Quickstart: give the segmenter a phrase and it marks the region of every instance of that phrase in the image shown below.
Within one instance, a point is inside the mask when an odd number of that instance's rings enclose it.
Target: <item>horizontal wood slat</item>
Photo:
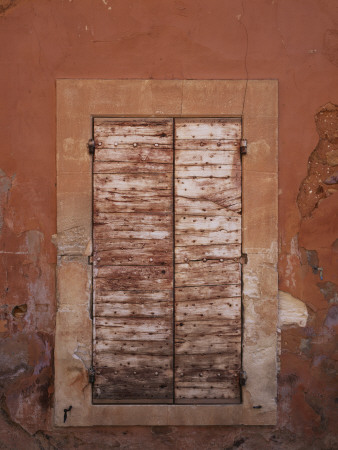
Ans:
[[[172,174],[173,169],[173,165],[170,163],[164,164],[153,162],[124,162],[116,161],[112,162],[98,161],[93,164],[93,174],[103,174],[107,173],[112,174],[128,174],[151,173],[161,173],[163,172]]]
[[[144,142],[147,144],[167,144],[172,145],[173,137],[173,126],[172,119],[118,119],[100,119],[96,118],[94,123],[95,129],[95,140],[98,146],[104,148],[114,148],[115,145],[132,143],[137,145]]]
[[[113,146],[110,148],[101,148],[99,147],[95,149],[95,156],[94,169],[96,170],[97,165],[96,164],[105,162],[106,163],[118,162],[133,163],[148,163],[171,164],[173,161],[172,144],[165,146],[161,143],[161,148],[157,148],[152,144],[143,144],[135,148],[132,144],[124,145],[120,145],[117,147]]]
[[[175,152],[181,158],[187,158],[189,154],[196,154],[196,158],[202,157],[203,153],[212,154],[211,159],[207,164],[215,163],[213,158],[227,158],[231,159],[233,158],[237,159],[240,158],[239,152],[240,144],[240,140],[216,139],[205,140],[187,139],[178,139],[175,143]],[[195,160],[192,157],[191,160]]]
[[[240,139],[241,135],[241,119],[225,119],[222,118],[218,119],[175,119],[175,140],[188,139],[194,139],[196,143],[199,139],[203,140],[218,139],[222,140],[227,139]]]

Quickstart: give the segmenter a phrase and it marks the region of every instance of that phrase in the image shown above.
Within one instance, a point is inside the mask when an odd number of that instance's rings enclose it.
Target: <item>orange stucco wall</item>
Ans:
[[[0,117],[0,257],[1,261],[0,282],[0,442],[7,448],[96,448],[120,447],[131,448],[301,448],[330,449],[338,446],[335,335],[338,323],[337,236],[337,219],[338,109],[333,105],[338,104],[338,6],[335,0],[73,0],[0,0]],[[252,79],[279,79],[279,253],[280,289],[303,301],[308,309],[309,317],[306,327],[288,326],[282,329],[281,369],[279,379],[279,417],[277,427],[245,428],[218,427],[214,428],[121,428],[66,430],[60,431],[52,428],[53,386],[53,339],[55,323],[55,276],[56,252],[51,237],[56,232],[55,101],[55,82],[56,78]],[[323,267],[322,281],[316,267]]]

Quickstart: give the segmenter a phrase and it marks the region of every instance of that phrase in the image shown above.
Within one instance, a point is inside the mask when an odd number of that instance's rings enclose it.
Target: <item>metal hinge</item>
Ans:
[[[88,263],[89,265],[93,265],[93,255],[89,255],[88,258]]]
[[[243,370],[241,370],[239,374],[239,382],[240,386],[245,386],[247,379],[247,375],[245,371]]]
[[[248,258],[247,254],[243,253],[240,258],[240,264],[247,264],[248,262]]]
[[[93,366],[91,366],[88,370],[88,377],[89,383],[94,384],[95,380],[95,370]]]
[[[94,139],[89,139],[88,143],[87,144],[87,148],[88,146],[89,153],[93,155],[95,152],[95,143]]]
[[[241,155],[243,155],[247,154],[247,141],[246,139],[242,139],[240,142],[240,151]]]

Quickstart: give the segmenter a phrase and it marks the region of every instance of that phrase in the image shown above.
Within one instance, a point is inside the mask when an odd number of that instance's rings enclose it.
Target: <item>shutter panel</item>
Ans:
[[[173,119],[94,119],[94,133],[96,145],[93,169],[93,249],[94,341],[94,355],[93,363],[97,373],[93,391],[93,402],[128,403],[172,403],[173,399],[173,185]]]
[[[240,390],[238,376],[241,365],[241,172],[240,150],[241,124],[239,119],[175,119],[175,393],[176,403],[235,403],[240,401]]]

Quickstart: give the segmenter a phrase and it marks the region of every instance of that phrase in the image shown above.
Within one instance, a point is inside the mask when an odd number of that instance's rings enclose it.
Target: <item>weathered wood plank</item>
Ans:
[[[211,119],[175,119],[175,139],[193,139],[197,140],[218,139],[240,139],[241,135],[241,119]]]
[[[241,175],[241,171],[239,166],[233,165],[216,165],[175,165],[175,176],[183,178],[195,177],[204,178],[223,178],[240,179]]]
[[[223,284],[239,284],[241,281],[240,263],[228,263],[227,260],[222,262],[211,260],[204,261],[192,261],[188,263],[178,264],[176,265],[175,276],[175,286],[179,287],[184,286],[193,286]]]
[[[94,239],[99,240],[122,239],[141,239],[145,240],[149,239],[153,240],[160,239],[172,239],[172,215],[168,215],[158,214],[159,215],[148,214],[144,215],[140,214],[115,214],[97,213],[94,217]],[[128,255],[128,251],[126,251],[126,255]]]
[[[187,335],[188,339],[197,336],[203,336],[207,339],[216,336],[240,336],[241,332],[240,321],[239,319],[232,319],[229,321],[224,321],[224,319],[220,318],[217,319],[213,318],[204,317],[203,320],[189,320],[189,317],[183,321],[175,322],[176,332],[176,339],[180,340],[180,337]]]
[[[183,196],[195,198],[209,199],[209,197],[214,198],[223,196],[225,199],[231,197],[235,194],[239,195],[241,191],[241,184],[240,179],[234,178],[219,178],[215,179],[209,178],[176,178],[175,191],[178,196]]]
[[[241,217],[239,216],[234,217],[214,216],[209,217],[208,215],[196,215],[198,216],[190,215],[178,215],[178,213],[175,217],[175,232],[182,232],[193,233],[195,232],[208,233],[211,231],[223,231],[226,233],[234,231],[240,231],[241,227]]]
[[[103,213],[99,213],[94,215],[94,224],[99,226],[100,225],[105,225],[110,226],[114,229],[119,230],[137,230],[141,228],[157,230],[162,230],[166,229],[172,233],[171,229],[172,225],[172,219],[171,215],[165,214],[129,214],[119,213],[115,214]]]
[[[134,191],[141,192],[139,191],[152,192],[159,192],[168,190],[171,191],[172,187],[172,174],[168,173],[152,174],[130,174],[94,174],[94,189],[97,189],[102,192],[112,192],[131,191],[131,193]]]
[[[130,304],[139,304],[141,299],[142,304],[150,304],[160,302],[171,302],[173,294],[172,290],[162,290],[140,291],[136,290],[132,291],[109,291],[102,290],[97,292],[95,298],[95,305],[100,303],[123,304],[123,303]]]
[[[166,342],[162,341],[136,340],[112,340],[108,341],[106,340],[102,342],[101,340],[97,339],[96,344],[96,348],[97,354],[102,354],[106,353],[107,355],[116,354],[131,355],[135,355],[170,356],[172,352],[172,343],[167,340]]]
[[[213,354],[211,358],[206,357],[202,357],[200,353],[178,355],[175,359],[175,367],[176,371],[180,371],[188,375],[194,373],[195,373],[199,370],[219,370],[232,371],[240,370],[241,365],[240,358],[238,358],[237,348],[231,350],[229,358],[226,353]],[[233,357],[237,354],[236,358]]]
[[[97,199],[94,205],[94,213],[99,213],[103,212],[112,213],[134,213],[132,212],[141,213],[169,213],[172,209],[172,203],[173,201],[171,192],[161,195],[157,193],[142,193],[144,192],[137,193],[133,192],[131,196],[124,192],[120,193],[114,192],[109,194],[103,193],[101,194],[97,193]]]
[[[215,151],[209,150],[197,151],[189,149],[190,150],[178,150],[175,142],[175,164],[180,165],[192,165],[190,166],[199,165],[222,165],[241,166],[241,164],[239,152],[235,151],[227,151],[221,150]],[[180,142],[186,142],[184,141],[177,141]]]
[[[164,314],[172,310],[172,299],[166,302],[153,300],[154,301],[145,301],[142,295],[139,295],[137,304],[135,301],[131,303],[123,302],[116,302],[112,304],[111,301],[99,302],[97,300],[95,307],[95,317],[110,318],[139,318],[144,317],[148,318],[155,317],[159,317]]]
[[[235,336],[224,333],[223,335],[209,336],[204,336],[196,335],[190,339],[178,337],[175,338],[175,355],[195,355],[199,355],[203,358],[206,358],[212,364],[214,355],[223,355],[229,367],[235,362],[236,363],[241,343],[240,336]],[[238,322],[234,322],[234,326],[238,326]]]
[[[121,253],[131,251],[136,253],[138,251],[142,252],[143,250],[152,249],[156,253],[164,252],[165,253],[173,252],[173,248],[171,240],[145,239],[114,239],[112,236],[108,241],[98,240],[94,241],[94,250],[97,254],[111,251],[121,251]],[[148,265],[151,265],[151,260]]]
[[[213,216],[208,216],[176,215],[175,222],[175,242],[176,246],[184,246],[218,244],[231,243],[235,244],[240,242],[241,238],[241,220],[240,216],[235,217]]]
[[[196,303],[200,302],[208,301],[212,303],[215,300],[232,298],[241,296],[241,288],[240,283],[236,285],[218,285],[212,286],[184,287],[176,288],[175,293],[175,298],[177,305],[176,305],[179,310],[181,302],[190,301],[193,310],[197,304]]]
[[[199,245],[219,244],[226,243],[240,243],[240,230],[232,230],[228,231],[222,230],[217,231],[209,231],[206,233],[195,231],[197,232],[190,232],[190,233],[177,231],[176,235],[175,244],[177,246],[189,246],[194,244]]]
[[[138,144],[144,142],[151,144],[172,143],[173,137],[173,123],[172,119],[159,119],[155,118],[149,119],[128,119],[106,119],[94,118],[94,138],[97,146],[102,147],[114,147],[116,143],[127,143]]]
[[[143,317],[142,319],[136,318],[112,318],[98,317],[95,319],[96,323],[96,329],[95,338],[102,341],[102,342],[120,340],[139,340],[166,341],[172,334],[172,320],[164,314],[160,317]]]
[[[198,215],[205,215],[207,211],[209,216],[218,215],[230,216],[241,215],[241,199],[239,193],[240,192],[236,192],[236,198],[227,198],[224,203],[224,199],[220,195],[209,200],[184,197],[175,196],[175,210],[176,214],[181,215],[187,214]]]
[[[189,189],[184,188],[184,186],[178,186],[176,190],[178,197],[184,197],[187,199],[192,198],[192,199],[196,198],[200,201],[211,203],[214,203],[216,209],[218,207],[231,211],[233,210],[237,212],[241,211],[241,189],[229,189],[223,192],[214,192],[210,189],[203,191],[203,189],[199,189],[196,186],[196,191]],[[187,213],[189,214],[189,210]]]
[[[148,162],[109,162],[95,161],[93,164],[93,174],[125,174],[156,173],[156,174],[164,172],[172,174],[173,168],[173,164],[168,163],[168,164]]]
[[[95,165],[101,162],[110,163],[108,162],[143,163],[173,164],[173,158],[172,143],[165,146],[161,143],[161,148],[154,147],[154,144],[149,144],[143,143],[142,146],[134,147],[130,144],[119,144],[118,147],[110,148],[101,148],[99,147],[95,149]]]
[[[196,157],[201,157],[203,153],[213,153],[215,157],[221,157],[220,154],[225,153],[230,154],[226,157],[232,158],[234,157],[240,161],[240,139],[233,140],[221,139],[204,139],[200,140],[194,139],[176,139],[175,144],[175,157],[185,157],[189,156],[182,153],[201,153]],[[191,161],[195,158],[190,158]],[[234,155],[230,155],[231,152]]]
[[[219,260],[241,258],[241,244],[221,244],[219,245],[202,245],[180,246],[175,246],[175,260],[177,264],[191,261],[192,260],[214,259]]]
[[[200,404],[205,403],[207,404],[212,402],[213,399],[218,399],[216,403],[220,403],[224,398],[225,402],[230,404],[229,400],[233,399],[238,401],[232,401],[231,403],[239,403],[240,397],[239,387],[236,386],[237,378],[234,378],[232,382],[223,381],[222,386],[211,386],[210,383],[206,383],[211,387],[200,388],[198,384],[195,388],[191,387],[182,386],[178,384],[176,387],[177,396],[176,403],[180,404],[189,403],[193,403],[193,400]],[[207,400],[204,402],[200,400]]]
[[[97,266],[110,265],[173,265],[173,250],[171,240],[153,239],[114,239],[112,236],[109,240],[105,239],[100,240],[96,239],[94,243],[94,261]]]
[[[172,368],[166,367],[159,361],[146,355],[145,359],[139,358],[134,366],[128,365],[124,367],[117,364],[110,368],[97,369],[96,382],[93,393],[95,399],[112,399],[121,403],[137,403],[138,401],[151,403],[151,400],[167,403],[173,403]],[[142,370],[138,369],[142,366]]]
[[[172,267],[146,266],[106,266],[102,267],[94,268],[94,275],[96,279],[96,289],[127,290],[149,290],[149,288],[158,289],[171,289],[173,284],[173,271]]]
[[[209,319],[217,319],[224,318],[228,320],[236,319],[240,319],[241,313],[241,297],[227,298],[222,298],[216,299],[198,300],[194,302],[190,300],[182,301],[177,301],[175,315],[176,313],[176,320],[181,321],[189,317],[189,320],[201,320],[206,317]]]

